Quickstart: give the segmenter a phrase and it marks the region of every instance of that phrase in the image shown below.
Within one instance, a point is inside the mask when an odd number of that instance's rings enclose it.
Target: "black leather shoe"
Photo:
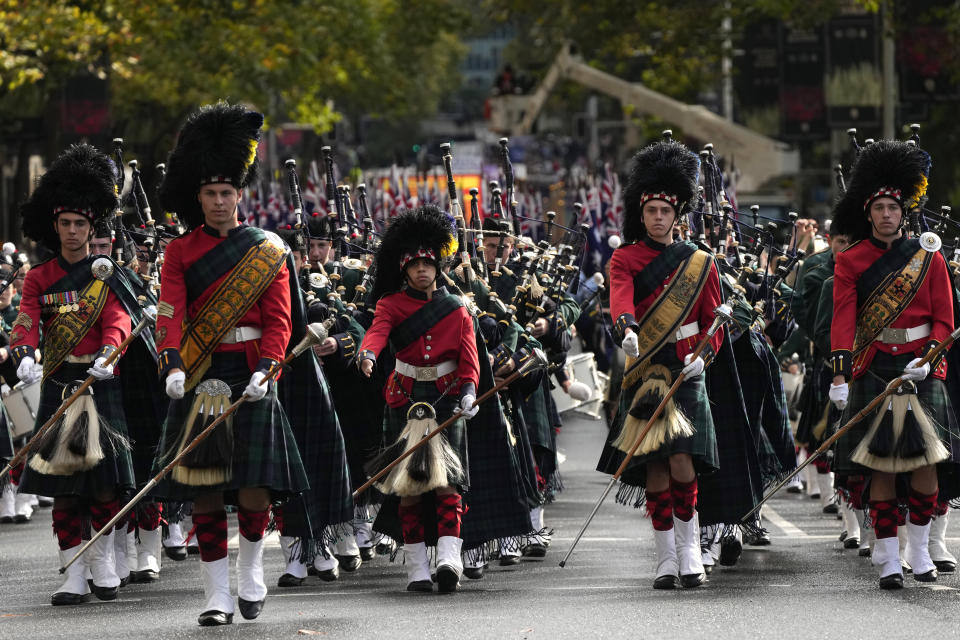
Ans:
[[[800,486],[796,485],[792,485],[787,487],[786,492],[792,494],[798,494],[803,492],[803,488]]]
[[[407,586],[407,591],[414,592],[433,592],[433,583],[428,580],[420,580],[411,582]]]
[[[721,566],[735,566],[742,554],[742,543],[735,536],[731,535],[723,538],[720,543],[720,552],[718,561]]]
[[[819,500],[820,496],[820,493],[818,492],[816,493],[810,494],[808,497],[813,500]]]
[[[198,624],[201,626],[219,626],[232,624],[233,618],[233,614],[214,610],[209,610],[200,614],[198,618]]]
[[[653,588],[657,590],[672,590],[678,588],[680,584],[679,578],[675,575],[664,575],[656,578],[653,584]]]
[[[868,546],[859,550],[858,555],[859,557],[863,557],[867,558],[871,557],[871,550]]]
[[[747,542],[750,546],[768,546],[772,544],[772,542],[769,534],[765,529],[758,535],[751,536]]]
[[[531,543],[523,548],[521,554],[526,557],[537,558],[544,558],[547,552],[547,546],[540,543]]]
[[[102,601],[111,601],[116,599],[118,595],[119,589],[118,587],[100,587],[93,583],[91,590],[98,599]]]
[[[189,555],[199,555],[199,548],[200,547],[191,545],[186,547],[187,553]]]
[[[704,567],[704,571],[706,575],[710,575],[711,574],[713,569],[713,565],[706,565],[705,563]]]
[[[284,573],[278,580],[278,587],[297,587],[301,586],[307,578],[299,578],[288,573]]]
[[[839,508],[837,504],[832,501],[823,507],[822,512],[825,514],[839,514]]]
[[[693,588],[701,586],[705,581],[705,574],[704,573],[680,575],[680,583],[683,588]]]
[[[939,573],[953,573],[956,568],[956,563],[948,560],[942,561],[933,561]]]
[[[238,598],[238,607],[243,618],[247,620],[256,619],[262,612],[265,600],[255,601],[249,601],[242,598]]]
[[[843,542],[843,547],[846,549],[854,549],[859,547],[860,540],[856,537],[847,537]]]
[[[485,568],[488,566],[485,564],[479,567],[465,567],[463,570],[463,575],[467,578],[473,580],[477,580],[482,578],[484,574]]]
[[[451,593],[456,592],[459,588],[459,576],[455,570],[445,565],[438,568],[436,577],[437,583],[438,593]]]
[[[376,551],[375,547],[372,546],[368,547],[359,547],[360,554],[360,558],[364,561],[368,561],[373,560],[376,556]]]
[[[17,514],[14,518],[14,522],[18,524],[22,524],[30,522],[31,516],[23,514]]]
[[[938,570],[935,568],[924,573],[920,574],[913,573],[914,580],[920,582],[936,582],[938,577]]]
[[[140,584],[151,583],[159,581],[159,575],[157,571],[149,570],[136,571],[132,571],[130,575],[130,582]]]
[[[391,540],[390,542],[377,544],[375,548],[377,555],[386,556],[391,556],[396,549],[396,543]]]
[[[514,566],[520,564],[521,560],[521,556],[511,555],[500,556],[499,563],[500,566]]]
[[[88,598],[88,594],[84,595],[65,592],[57,592],[52,595],[51,599],[51,603],[53,606],[76,605],[86,602]]]
[[[167,558],[173,561],[182,561],[186,559],[188,554],[186,546],[174,546],[172,547],[164,547],[164,552]]]
[[[360,568],[362,561],[359,555],[342,556],[338,555],[336,557],[342,569],[348,572],[353,572]]]
[[[340,576],[339,572],[339,568],[335,566],[332,569],[320,571],[314,569],[315,575],[317,575],[321,581],[326,582],[330,582],[337,581]]]
[[[903,588],[903,575],[896,573],[885,577],[881,577],[879,581],[879,588],[886,590],[894,590]]]
[[[13,522],[15,517],[11,516],[2,516],[4,517],[0,517],[0,523],[4,524],[8,524]]]
[[[126,577],[120,579],[120,583],[119,587],[121,588],[125,588],[128,584],[130,584],[132,577],[132,573]]]

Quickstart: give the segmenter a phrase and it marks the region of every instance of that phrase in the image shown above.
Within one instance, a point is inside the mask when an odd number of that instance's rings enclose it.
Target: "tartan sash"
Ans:
[[[233,269],[238,262],[245,257],[250,249],[263,241],[266,236],[264,231],[255,227],[243,227],[232,233],[224,241],[198,259],[185,273],[185,279],[188,302],[199,298],[211,285]]]
[[[710,253],[700,250],[695,250],[681,264],[675,275],[639,321],[638,339],[639,355],[636,359],[627,355],[622,389],[627,389],[636,384],[641,378],[649,363],[652,356],[664,347],[691,312],[699,297],[710,273],[713,262]]]
[[[210,365],[211,356],[224,337],[249,310],[271,284],[286,259],[286,248],[277,236],[257,230],[263,239],[246,250],[214,292],[206,301],[196,315],[185,323],[180,351],[187,379],[184,388],[189,390],[199,382]],[[240,237],[240,246],[246,246],[248,234],[238,232],[209,253],[215,253],[222,247],[234,244],[233,237]],[[187,271],[186,281],[190,283],[192,268]],[[219,265],[223,262],[208,261],[208,265]],[[231,254],[236,251],[236,246],[227,249]]]
[[[433,293],[432,299],[391,330],[389,339],[395,353],[399,353],[451,313],[464,306],[463,302],[459,296],[451,295],[441,288]],[[440,296],[436,294],[443,292]]]
[[[89,279],[80,291],[76,311],[63,312],[56,315],[44,325],[43,376],[44,380],[61,366],[64,360],[82,340],[96,323],[105,306],[110,289],[104,280],[96,279],[89,270],[81,267],[73,270],[49,288],[48,292],[71,290],[85,274]]]
[[[684,241],[670,244],[661,252],[645,267],[634,276],[634,291],[633,302],[635,306],[651,295],[680,264],[692,255],[698,249],[693,243]]]
[[[858,360],[862,360],[872,342],[877,338],[883,329],[890,326],[909,305],[918,291],[929,268],[935,252],[929,252],[919,247],[919,240],[909,239],[899,244],[876,260],[858,279],[857,294],[859,307],[853,349],[853,367],[857,366]]]

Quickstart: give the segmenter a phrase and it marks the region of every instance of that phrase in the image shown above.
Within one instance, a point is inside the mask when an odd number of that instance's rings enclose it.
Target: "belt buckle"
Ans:
[[[890,344],[907,344],[907,329],[903,328],[885,328],[886,333],[884,341]]]
[[[431,366],[427,367],[416,367],[416,373],[415,377],[416,381],[421,382],[435,381],[438,377],[438,370],[436,366]]]

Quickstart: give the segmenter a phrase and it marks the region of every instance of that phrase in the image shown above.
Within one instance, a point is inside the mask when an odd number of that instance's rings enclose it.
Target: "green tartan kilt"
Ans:
[[[840,427],[865,407],[884,390],[888,382],[902,374],[905,366],[916,357],[911,353],[896,356],[878,351],[865,375],[850,383],[848,403],[838,424]],[[944,382],[929,375],[925,380],[917,384],[917,395],[930,417],[939,437],[951,452],[951,457],[944,464],[960,461],[960,449],[956,437],[950,437],[958,432],[956,422]],[[868,431],[876,416],[876,410],[849,429],[834,445],[833,469],[837,474],[852,475],[870,474],[873,470],[851,462],[850,457]],[[885,409],[882,402],[879,410]]]
[[[274,499],[281,499],[307,490],[309,485],[293,433],[285,413],[278,400],[276,385],[271,383],[269,392],[261,401],[243,403],[232,415],[233,441],[230,478],[226,483],[210,486],[195,486],[178,483],[168,475],[157,486],[152,493],[155,498],[167,501],[185,501],[209,493],[226,492],[228,503],[234,503],[236,490],[243,488],[265,488],[270,490]],[[157,474],[176,454],[184,424],[194,398],[194,393],[192,389],[181,400],[171,400],[153,472]],[[232,391],[232,401],[238,400],[249,382],[251,374],[244,353],[222,352],[213,354],[212,363],[203,380],[214,378],[227,382]]]
[[[53,497],[72,496],[93,500],[96,495],[111,491],[121,495],[133,489],[135,485],[131,454],[128,449],[117,449],[101,439],[105,457],[94,469],[64,476],[38,473],[27,464],[19,486],[21,492]],[[90,364],[76,363],[64,363],[43,382],[35,429],[40,428],[56,411],[62,403],[62,392],[65,385],[75,380],[85,380]],[[123,410],[120,381],[116,377],[108,380],[95,382],[92,386],[94,400],[101,419],[107,422],[114,431],[126,437],[128,432]]]
[[[676,405],[689,419],[695,430],[694,435],[675,439],[666,443],[659,449],[650,453],[632,458],[620,479],[622,484],[638,487],[645,486],[646,474],[646,464],[651,461],[667,461],[672,454],[685,453],[691,455],[696,472],[700,475],[716,471],[719,467],[719,460],[716,436],[704,375],[683,381],[672,398]],[[627,455],[610,444],[619,436],[632,400],[641,385],[641,380],[621,394],[620,403],[597,467],[598,471],[613,475]],[[675,380],[684,365],[676,355],[675,345],[669,344],[652,357],[651,363],[667,366]]]
[[[459,395],[449,394],[442,397],[434,381],[424,382],[414,382],[410,396],[413,402],[426,402],[432,405],[436,413],[438,426],[454,414],[459,405]],[[466,429],[466,420],[460,417],[436,437],[445,438],[460,461],[467,477],[457,478],[449,477],[450,486],[457,486],[462,494],[469,489],[469,480]],[[406,425],[406,416],[411,404],[409,403],[399,408],[386,407],[384,415],[384,445],[388,447],[395,443]]]
[[[10,460],[15,454],[9,428],[9,419],[4,408],[0,404],[0,460],[6,462]]]

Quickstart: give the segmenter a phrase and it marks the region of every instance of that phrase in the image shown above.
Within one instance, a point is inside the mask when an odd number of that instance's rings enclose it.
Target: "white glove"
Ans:
[[[463,396],[460,401],[460,405],[463,415],[468,419],[473,418],[479,411],[479,405],[474,407],[473,404],[477,397],[468,394]]]
[[[684,360],[685,367],[681,370],[685,378],[693,378],[702,374],[705,367],[705,362],[701,356],[697,356],[697,359],[692,359],[693,354],[691,353],[686,356]]]
[[[87,374],[94,377],[97,381],[107,380],[113,377],[114,367],[113,362],[107,366],[104,366],[107,359],[106,357],[100,357],[95,360],[92,367],[87,370]]]
[[[255,371],[252,375],[248,384],[243,393],[252,401],[258,401],[263,399],[267,394],[269,383],[265,384],[261,384],[261,383],[267,375],[261,371]]]
[[[835,385],[831,383],[828,395],[830,399],[839,410],[843,410],[847,404],[849,392],[848,385],[846,382],[839,385]]]
[[[32,357],[26,356],[21,361],[17,370],[17,375],[20,380],[26,384],[33,384],[39,381],[42,376],[37,370],[35,361]]]
[[[908,381],[920,382],[928,376],[930,372],[930,363],[924,363],[922,367],[918,366],[921,360],[920,358],[916,358],[906,365],[904,372],[901,376],[903,380]]]
[[[625,353],[630,356],[635,358],[639,356],[638,338],[636,333],[631,332],[625,336],[622,342],[622,347]]]
[[[172,399],[183,399],[185,392],[184,386],[186,377],[184,371],[180,371],[168,375],[166,379],[165,388],[167,395]]]

